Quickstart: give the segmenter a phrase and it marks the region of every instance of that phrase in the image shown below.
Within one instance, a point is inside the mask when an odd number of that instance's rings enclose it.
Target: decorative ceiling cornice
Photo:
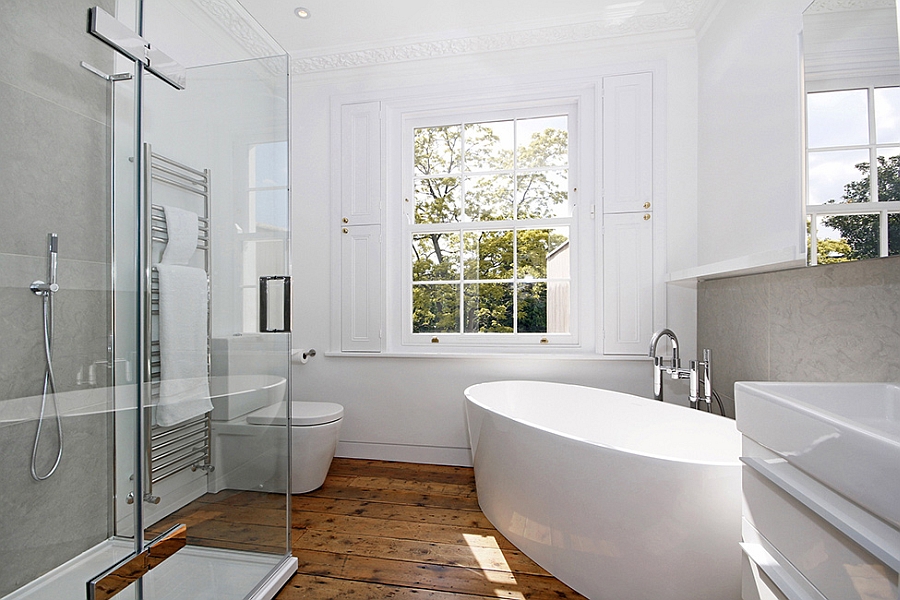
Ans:
[[[251,56],[259,58],[283,55],[284,51],[258,29],[253,20],[248,17],[244,11],[238,9],[228,0],[193,0],[205,13],[228,33],[232,39],[248,52]]]
[[[589,22],[442,40],[422,42],[296,58],[291,61],[291,72],[296,75],[341,69],[435,58],[559,44],[631,35],[671,31],[692,27],[704,0],[676,0],[671,9],[661,13],[634,16],[618,19],[611,18]]]
[[[870,9],[895,8],[895,0],[816,0],[805,10],[806,14],[816,14],[847,11]]]

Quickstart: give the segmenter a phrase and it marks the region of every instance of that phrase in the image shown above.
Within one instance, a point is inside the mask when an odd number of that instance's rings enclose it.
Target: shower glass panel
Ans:
[[[120,599],[271,598],[296,568],[290,553],[289,500],[290,430],[284,425],[250,423],[249,412],[277,403],[290,412],[290,332],[259,333],[259,278],[289,276],[288,125],[287,57],[236,1],[62,0],[51,4],[13,1],[0,22],[0,199],[6,217],[0,220],[0,433],[0,598],[87,598],[87,582],[147,549],[152,539],[176,525],[186,525],[186,545],[114,596]],[[186,89],[177,91],[86,31],[88,9],[95,5],[187,68]],[[179,346],[182,332],[190,332],[204,349],[182,362],[202,371],[171,381],[175,361],[165,349]],[[169,262],[162,256],[170,246],[175,257],[184,215],[197,214],[196,247]],[[174,383],[201,379],[210,391],[182,405]],[[208,307],[173,325],[171,305],[185,313]],[[144,563],[156,565],[157,545]]]

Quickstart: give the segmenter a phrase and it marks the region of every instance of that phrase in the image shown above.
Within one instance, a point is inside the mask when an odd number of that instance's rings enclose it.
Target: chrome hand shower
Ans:
[[[33,293],[42,297],[43,305],[43,331],[44,353],[46,362],[40,412],[31,459],[31,475],[37,481],[46,480],[55,472],[60,463],[63,451],[63,434],[60,414],[56,394],[55,377],[53,371],[51,346],[53,334],[53,294],[59,290],[59,286],[57,282],[58,246],[58,235],[51,233],[49,237],[48,260],[49,265],[48,282],[38,280],[32,283],[30,287]],[[38,449],[45,417],[48,395],[52,400],[56,414],[58,447],[57,456],[51,469],[44,475],[38,475],[36,466]]]

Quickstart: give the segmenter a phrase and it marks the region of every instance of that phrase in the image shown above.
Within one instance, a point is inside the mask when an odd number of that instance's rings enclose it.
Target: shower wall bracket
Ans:
[[[144,65],[146,69],[173,87],[180,90],[185,88],[186,76],[186,70],[183,66],[148,42],[99,6],[94,6],[89,11],[89,19],[88,32],[104,42],[124,56]]]
[[[81,61],[80,65],[87,70],[93,73],[102,79],[114,83],[120,81],[130,80],[133,78],[132,74],[126,72],[114,74],[107,74],[95,67],[83,61]]]

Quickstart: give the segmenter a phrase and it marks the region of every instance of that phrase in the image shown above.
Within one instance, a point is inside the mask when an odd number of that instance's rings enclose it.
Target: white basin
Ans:
[[[735,386],[736,416],[738,429],[745,435],[785,458],[790,463],[871,512],[900,528],[900,400],[900,385],[887,383],[815,383],[737,382]]]
[[[286,385],[286,378],[268,375],[233,375],[231,376],[216,376],[210,377],[210,398],[214,407],[211,413],[212,419],[218,421],[227,421],[237,418],[262,407],[281,402],[284,397]]]

